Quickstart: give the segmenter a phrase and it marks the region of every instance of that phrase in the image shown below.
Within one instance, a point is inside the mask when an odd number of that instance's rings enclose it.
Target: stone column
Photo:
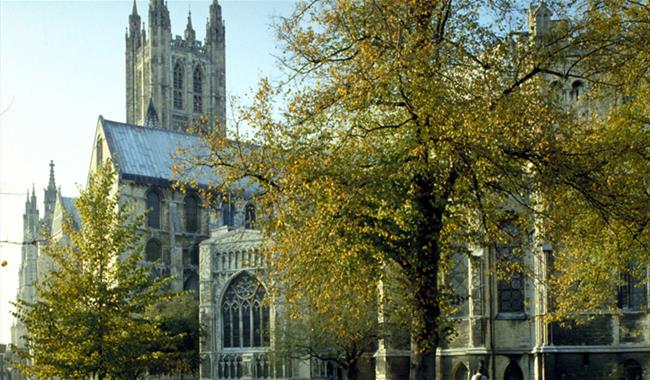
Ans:
[[[200,245],[199,262],[199,322],[205,333],[205,338],[200,340],[200,353],[201,361],[199,379],[210,379],[215,378],[213,366],[215,359],[215,336],[218,332],[215,319],[216,298],[212,282],[213,255],[210,244],[206,242]]]

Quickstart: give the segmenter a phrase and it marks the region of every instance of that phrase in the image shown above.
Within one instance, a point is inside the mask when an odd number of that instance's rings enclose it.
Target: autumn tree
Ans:
[[[199,149],[179,166],[186,169],[198,166],[216,173],[214,186],[222,194],[255,183],[261,225],[272,240],[268,255],[271,279],[278,282],[288,304],[319,300],[342,292],[341,282],[369,288],[385,277],[384,267],[396,268],[403,280],[411,330],[411,380],[435,378],[435,352],[447,334],[446,316],[453,298],[446,290],[441,275],[454,253],[481,247],[516,246],[529,249],[546,241],[555,243],[555,260],[563,269],[554,273],[554,285],[567,300],[556,314],[565,316],[582,307],[601,309],[606,302],[593,303],[587,294],[607,288],[601,295],[611,303],[619,280],[615,271],[631,255],[642,268],[648,264],[649,174],[647,121],[621,117],[617,124],[602,116],[622,113],[615,100],[592,114],[583,112],[582,102],[568,105],[554,93],[553,82],[579,77],[594,84],[594,92],[612,95],[612,87],[595,85],[610,73],[626,84],[630,80],[619,72],[628,58],[636,60],[638,55],[600,31],[623,20],[599,2],[546,2],[559,16],[578,16],[576,23],[539,23],[530,35],[525,33],[525,5],[509,1],[347,1],[325,0],[298,4],[293,15],[280,21],[277,30],[284,53],[280,61],[287,70],[286,80],[277,84],[264,80],[250,106],[239,108],[227,137],[215,134],[203,135],[207,149]],[[606,46],[609,54],[620,54],[622,61],[592,72]],[[501,256],[505,273],[524,270],[517,259]],[[626,2],[629,10],[618,10],[621,15],[647,12],[647,6]],[[647,72],[637,72],[647,87]],[[602,27],[590,24],[588,19],[601,20]],[[635,28],[625,27],[617,30],[629,34]]]
[[[137,379],[146,374],[148,364],[159,354],[154,349],[165,337],[157,322],[145,314],[148,308],[169,298],[167,291],[168,280],[152,277],[147,266],[142,265],[140,238],[138,228],[142,223],[142,218],[133,216],[135,209],[121,202],[119,192],[114,192],[116,173],[110,162],[90,176],[86,190],[81,191],[76,206],[82,223],[77,230],[69,216],[63,220],[63,232],[69,241],[50,240],[43,252],[51,260],[52,268],[37,284],[37,300],[33,303],[18,301],[16,317],[23,321],[27,329],[26,350],[21,352],[20,368],[25,374],[39,378],[91,379]]]

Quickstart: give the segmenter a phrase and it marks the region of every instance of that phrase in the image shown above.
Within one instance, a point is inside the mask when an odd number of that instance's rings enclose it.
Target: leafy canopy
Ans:
[[[37,285],[37,301],[30,303],[22,301],[17,302],[17,315],[25,324],[28,333],[20,367],[26,375],[42,378],[88,379],[133,379],[142,378],[150,362],[160,354],[153,349],[167,338],[154,320],[147,315],[147,309],[170,298],[167,292],[168,280],[151,276],[150,269],[142,264],[139,228],[143,220],[141,216],[134,216],[134,208],[122,202],[115,186],[116,173],[110,162],[89,177],[87,189],[81,191],[75,204],[82,222],[76,230],[69,215],[63,219],[63,237],[59,240],[51,238],[43,250],[51,265]]]

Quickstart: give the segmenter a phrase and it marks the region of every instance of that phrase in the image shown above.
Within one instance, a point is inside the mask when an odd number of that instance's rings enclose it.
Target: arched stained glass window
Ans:
[[[181,61],[177,61],[175,65],[173,71],[173,104],[174,108],[179,109],[183,109],[183,80],[184,72],[183,67]]]
[[[224,201],[222,207],[222,222],[224,226],[228,226],[230,227],[234,226],[235,214],[235,207],[233,203],[228,201]]]
[[[185,197],[184,206],[185,212],[186,232],[199,232],[199,201],[198,197],[194,194],[190,194]]]
[[[151,189],[146,195],[147,220],[147,226],[153,228],[160,228],[161,200],[160,194],[157,190]]]
[[[193,111],[196,113],[203,113],[203,74],[200,66],[197,65],[194,71],[193,76]]]
[[[250,229],[251,229],[255,228],[256,216],[256,210],[254,204],[250,203],[247,203],[245,207],[245,228]]]
[[[225,292],[221,308],[223,325],[223,348],[230,348],[257,347],[270,346],[269,330],[270,313],[268,306],[264,304],[265,290],[261,283],[251,274],[247,272],[241,272],[230,284]]]
[[[513,222],[505,222],[501,227],[501,231],[505,234],[507,242],[497,245],[496,250],[497,261],[502,265],[509,269],[505,276],[498,279],[497,287],[498,293],[498,313],[512,313],[521,314],[525,312],[524,305],[524,276],[521,269],[522,263],[522,255],[517,251],[521,245],[521,236],[518,226]]]
[[[524,313],[524,281],[523,274],[519,271],[515,271],[498,280],[498,313]],[[521,259],[515,255],[511,247],[498,247],[497,256],[498,254],[498,260],[518,264]]]
[[[154,262],[160,260],[162,257],[162,247],[160,242],[156,239],[150,239],[147,243],[145,249],[145,260],[149,262]]]

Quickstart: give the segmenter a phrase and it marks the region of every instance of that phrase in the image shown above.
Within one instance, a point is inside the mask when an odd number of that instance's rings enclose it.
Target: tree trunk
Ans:
[[[358,359],[351,362],[350,362],[346,369],[346,374],[347,380],[356,380],[359,378]]]
[[[428,268],[428,272],[432,272],[436,274],[428,283],[421,280],[415,294],[415,304],[413,330],[411,336],[411,347],[410,380],[435,380],[436,376],[436,353],[439,343],[438,320],[440,316],[440,308],[438,300],[437,287],[437,264],[433,264],[433,268]]]
[[[438,278],[441,254],[440,237],[447,200],[454,186],[458,174],[453,168],[444,184],[444,192],[437,197],[434,187],[435,176],[428,172],[423,173],[414,177],[414,203],[419,210],[421,219],[415,233],[415,242],[411,260],[411,266],[408,274],[410,278],[414,296],[413,303],[413,320],[411,338],[411,361],[409,375],[410,380],[436,380],[436,351],[440,343],[439,326],[439,319],[441,315]],[[429,163],[425,157],[424,162]]]

